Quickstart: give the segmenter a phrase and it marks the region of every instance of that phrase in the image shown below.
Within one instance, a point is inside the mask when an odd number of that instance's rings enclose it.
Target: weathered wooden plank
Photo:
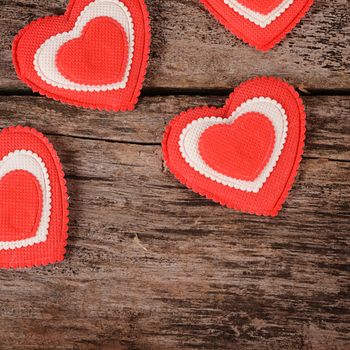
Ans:
[[[209,105],[222,106],[227,96],[155,96],[142,98],[135,111],[123,113],[111,113],[88,110],[64,105],[46,98],[26,96],[0,96],[0,126],[4,127],[16,124],[29,124],[47,134],[67,135],[80,138],[92,138],[113,141],[146,144],[157,144],[161,142],[166,124],[176,115],[187,109],[203,105]],[[307,134],[305,156],[310,157],[343,160],[350,160],[350,125],[348,114],[350,103],[350,96],[303,96],[307,114]]]
[[[198,0],[149,0],[148,4],[152,20],[153,43],[149,69],[145,86],[149,88],[208,89],[229,89],[248,78],[258,75],[274,75],[286,78],[293,84],[309,89],[348,89],[350,85],[349,65],[350,49],[347,43],[350,32],[350,14],[348,0],[318,0],[311,11],[298,27],[277,47],[268,53],[260,53],[241,42],[223,28],[200,4]],[[67,0],[50,1],[46,0],[0,0],[1,11],[0,30],[2,37],[0,44],[0,89],[21,89],[26,87],[17,80],[11,64],[11,45],[13,37],[24,25],[41,16],[63,14]]]
[[[348,255],[347,178],[350,164],[331,161],[305,160],[298,180],[285,209],[277,219],[268,219],[238,214],[210,203],[184,189],[169,175],[162,173],[159,146],[151,146],[149,152],[139,145],[116,145],[100,141],[78,140],[62,137],[52,137],[53,143],[61,149],[74,149],[79,142],[81,151],[75,158],[62,157],[67,172],[71,205],[70,235],[67,260],[61,265],[20,272],[0,271],[0,300],[1,304],[0,339],[5,349],[199,349],[309,349],[346,349],[349,344]],[[141,165],[124,165],[116,158],[113,165],[106,160],[118,153],[125,157],[140,154]],[[94,164],[95,177],[104,177],[104,168],[119,172],[119,176],[106,180],[81,177],[92,173],[85,164]],[[105,152],[102,158],[91,151],[97,148]],[[153,148],[157,148],[158,157],[154,155]]]
[[[297,181],[280,216],[273,219],[240,214],[212,203],[185,189],[164,168],[159,144],[164,124],[175,114],[186,107],[206,103],[222,104],[223,98],[211,97],[148,97],[143,99],[137,111],[131,114],[94,112],[66,106],[41,98],[22,96],[0,98],[0,128],[16,123],[30,125],[48,133],[61,158],[67,175],[70,199],[70,234],[67,258],[63,264],[43,268],[20,271],[0,271],[0,349],[160,349],[287,349],[348,349],[350,345],[349,282],[349,172],[350,168],[348,143],[344,136],[349,125],[346,116],[349,99],[345,97],[305,97],[309,115],[309,141]]]

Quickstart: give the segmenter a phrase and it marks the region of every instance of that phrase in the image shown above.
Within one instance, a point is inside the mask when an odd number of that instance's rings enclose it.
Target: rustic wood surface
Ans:
[[[154,45],[145,90],[136,111],[124,113],[106,113],[71,107],[33,94],[17,80],[11,65],[10,49],[13,36],[23,25],[40,16],[64,13],[65,0],[0,0],[0,128],[18,124],[32,126],[46,134],[60,155],[67,177],[70,200],[70,225],[67,257],[62,264],[30,270],[0,271],[0,349],[43,349],[184,350],[203,349],[214,350],[257,349],[350,350],[350,268],[349,249],[350,99],[349,44],[349,4],[347,0],[319,0],[305,20],[275,49],[267,54],[261,54],[241,43],[221,27],[196,0],[148,0],[153,23]],[[188,108],[207,104],[221,106],[231,88],[253,75],[273,74],[284,78],[302,90],[307,113],[307,141],[299,175],[281,214],[275,219],[245,215],[219,206],[187,190],[174,179],[162,161],[160,145],[165,125],[175,115]]]
[[[145,87],[155,89],[229,89],[250,77],[258,75],[276,75],[287,78],[290,83],[309,89],[347,89],[350,85],[350,76],[346,66],[350,60],[349,34],[350,30],[350,13],[349,0],[316,0],[317,3],[298,27],[276,48],[268,53],[260,53],[240,41],[227,31],[200,5],[199,0],[147,0],[152,21],[153,43],[150,64]],[[0,30],[2,37],[0,43],[0,68],[1,74],[0,89],[20,89],[25,86],[17,80],[11,64],[11,46],[13,37],[24,25],[41,16],[63,14],[67,0],[0,0],[1,13],[0,22]]]

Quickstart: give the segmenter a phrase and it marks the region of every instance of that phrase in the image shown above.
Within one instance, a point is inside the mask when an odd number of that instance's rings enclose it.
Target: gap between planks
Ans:
[[[169,96],[175,96],[179,95],[186,96],[228,96],[233,91],[235,87],[231,89],[214,89],[190,88],[192,89],[184,88],[170,88],[172,89],[164,88],[144,88],[140,97]],[[306,89],[302,87],[294,87],[298,93],[302,96],[350,96],[350,88],[332,89]],[[29,89],[0,89],[0,96],[26,96],[41,97],[40,93],[35,93]]]

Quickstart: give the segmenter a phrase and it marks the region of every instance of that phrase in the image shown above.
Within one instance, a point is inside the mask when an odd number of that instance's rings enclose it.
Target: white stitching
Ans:
[[[292,4],[295,0],[285,0],[267,15],[262,14],[252,10],[243,5],[237,0],[224,0],[225,3],[235,11],[248,20],[264,29],[266,27],[269,25],[285,12]]]

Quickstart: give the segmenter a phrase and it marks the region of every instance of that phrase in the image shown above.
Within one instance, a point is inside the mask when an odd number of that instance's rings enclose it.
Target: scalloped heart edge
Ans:
[[[315,0],[309,0],[302,9],[299,13],[287,27],[282,30],[280,34],[279,34],[268,43],[260,46],[251,42],[250,38],[242,32],[237,33],[232,31],[229,26],[229,23],[221,18],[220,20],[210,11],[209,11],[216,20],[225,27],[225,29],[251,47],[257,49],[258,51],[265,52],[269,51],[286,38],[286,37],[301,21],[306,15],[309,11]],[[213,6],[207,4],[206,0],[199,0],[208,11]],[[219,14],[220,18],[222,16]],[[263,29],[269,28],[268,27]]]
[[[37,130],[33,128],[25,126],[11,126],[0,131],[0,138],[4,133],[17,132],[27,132],[37,137],[42,142],[43,142],[48,149],[53,159],[59,177],[62,190],[62,228],[64,244],[56,254],[55,257],[43,257],[40,259],[30,259],[20,262],[0,262],[0,269],[16,269],[33,268],[55,264],[63,261],[65,257],[67,244],[68,235],[69,213],[69,207],[67,187],[64,173],[61,162],[55,149],[46,136]]]
[[[253,215],[269,217],[276,217],[281,210],[295,181],[301,163],[304,150],[306,133],[306,116],[305,107],[299,94],[293,87],[281,79],[279,78],[263,76],[251,79],[244,82],[237,86],[229,96],[222,108],[205,106],[188,109],[171,120],[166,128],[162,142],[163,157],[166,165],[174,176],[185,186],[193,192],[217,203],[224,207],[238,211],[243,213],[247,213]],[[210,115],[211,111],[216,111],[225,109],[239,89],[244,89],[247,84],[251,84],[258,80],[275,81],[277,80],[282,83],[291,94],[297,102],[300,118],[300,128],[299,133],[300,137],[295,161],[287,182],[283,191],[275,207],[269,210],[263,211],[254,210],[245,206],[230,205],[224,202],[214,194],[209,194],[203,191],[203,190],[200,186],[190,185],[186,178],[176,168],[171,165],[170,159],[167,150],[167,142],[171,131],[172,125],[176,123],[176,121],[184,117],[190,111],[201,112]]]
[[[69,2],[69,4],[64,14],[62,15],[56,15],[41,17],[31,22],[18,32],[13,40],[12,49],[12,58],[14,67],[18,78],[31,88],[33,92],[38,93],[42,96],[45,96],[54,100],[71,106],[87,108],[92,110],[120,112],[133,111],[137,105],[141,92],[147,71],[149,60],[151,41],[151,30],[149,13],[146,5],[144,1],[140,1],[141,8],[144,13],[145,23],[145,32],[149,39],[145,41],[144,54],[147,58],[143,62],[140,68],[141,75],[139,77],[138,83],[135,89],[136,93],[131,101],[117,107],[111,105],[107,106],[106,105],[102,106],[98,104],[86,103],[80,101],[67,99],[43,89],[38,86],[22,75],[19,66],[17,59],[17,44],[21,38],[31,27],[33,25],[50,18],[60,18],[69,16],[70,12],[74,5],[75,0]]]

